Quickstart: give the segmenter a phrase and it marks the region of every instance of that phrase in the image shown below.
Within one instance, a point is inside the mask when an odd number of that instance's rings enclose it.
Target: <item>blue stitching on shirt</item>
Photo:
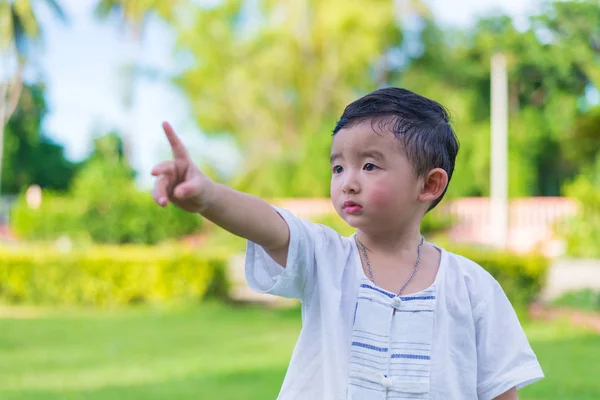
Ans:
[[[391,358],[396,358],[413,359],[426,360],[430,360],[430,357],[428,356],[423,355],[405,354],[392,354]]]
[[[368,349],[373,350],[380,352],[388,352],[388,348],[385,348],[374,346],[367,344],[359,342],[352,342],[352,346],[360,347]]]
[[[391,298],[396,297],[396,295],[382,290],[372,286],[365,284],[361,284],[361,287],[364,288],[368,288],[374,290],[387,296]]]
[[[419,300],[433,300],[437,297],[433,296],[418,296],[414,297],[402,297],[400,298],[404,301]]]

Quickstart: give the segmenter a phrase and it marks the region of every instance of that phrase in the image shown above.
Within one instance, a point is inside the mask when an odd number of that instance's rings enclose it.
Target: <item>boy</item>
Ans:
[[[438,103],[404,89],[384,88],[361,98],[347,107],[333,132],[331,155],[331,197],[337,213],[358,232],[350,237],[342,237],[330,228],[298,219],[286,210],[272,207],[262,200],[212,182],[192,164],[184,147],[168,124],[163,125],[173,151],[174,160],[161,163],[152,172],[157,178],[153,195],[158,205],[165,206],[169,201],[190,212],[197,212],[227,230],[247,239],[246,278],[254,290],[302,300],[303,326],[279,396],[281,400],[325,399],[379,400],[384,399],[517,399],[516,390],[543,377],[543,373],[511,305],[497,282],[477,264],[425,241],[420,233],[420,221],[443,197],[453,172],[458,144],[445,109]]]

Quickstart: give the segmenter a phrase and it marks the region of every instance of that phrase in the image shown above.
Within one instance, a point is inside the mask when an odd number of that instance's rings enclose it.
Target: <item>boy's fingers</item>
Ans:
[[[167,175],[159,175],[156,181],[154,186],[152,195],[155,202],[159,205],[163,207],[167,205],[169,196],[168,195],[168,190],[170,183],[170,179]]]
[[[194,180],[184,182],[176,186],[174,190],[174,195],[179,199],[185,199],[193,196],[197,192],[198,188],[198,183]]]
[[[166,135],[168,139],[172,150],[173,156],[176,159],[188,159],[188,154],[186,149],[184,145],[176,134],[171,125],[167,122],[163,122],[162,126]]]
[[[159,176],[165,174],[172,175],[174,171],[174,165],[173,161],[163,161],[155,166],[150,173],[154,176]]]

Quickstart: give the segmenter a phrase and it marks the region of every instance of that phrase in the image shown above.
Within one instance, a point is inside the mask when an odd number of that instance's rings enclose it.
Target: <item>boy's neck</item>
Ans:
[[[378,286],[392,293],[398,293],[410,278],[416,262],[418,249],[421,239],[420,229],[416,228],[393,234],[374,234],[361,230],[357,231],[357,239],[364,245],[371,268],[367,263],[367,259],[361,255],[362,266],[364,274]],[[419,292],[431,286],[435,281],[441,260],[441,252],[430,244],[424,242],[418,271],[405,289],[402,294],[406,295]]]
[[[371,232],[359,229],[357,232],[357,238],[365,247],[368,251],[388,255],[409,253],[413,254],[421,241],[421,234],[418,226],[409,229],[387,232],[383,233],[379,232]]]

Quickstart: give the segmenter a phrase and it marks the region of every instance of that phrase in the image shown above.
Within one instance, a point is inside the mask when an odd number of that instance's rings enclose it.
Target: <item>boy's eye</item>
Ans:
[[[342,172],[343,170],[342,166],[336,165],[332,168],[334,174],[338,174]]]
[[[377,168],[374,164],[370,163],[366,163],[363,168],[367,171],[372,171]]]

